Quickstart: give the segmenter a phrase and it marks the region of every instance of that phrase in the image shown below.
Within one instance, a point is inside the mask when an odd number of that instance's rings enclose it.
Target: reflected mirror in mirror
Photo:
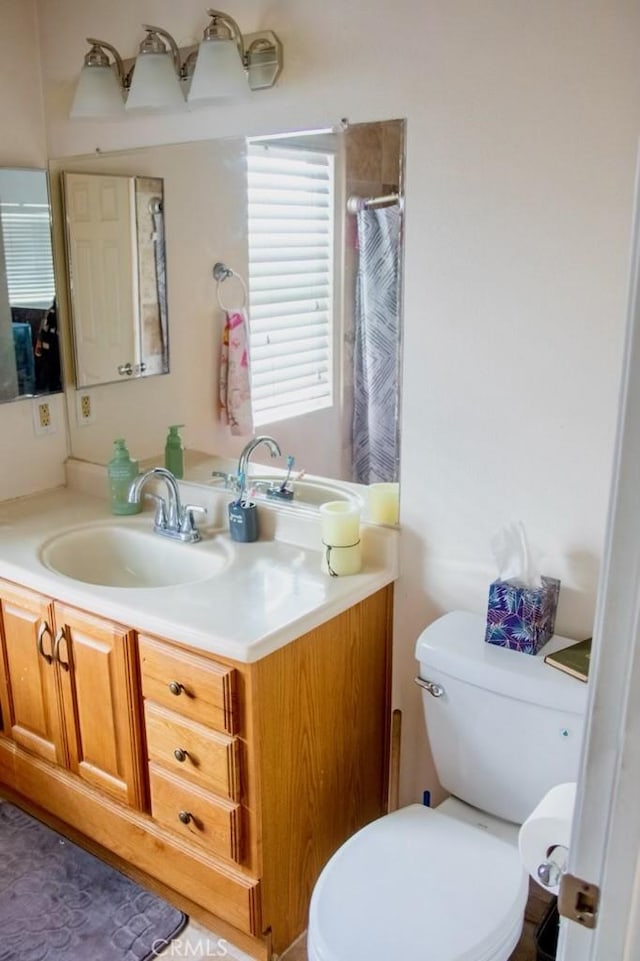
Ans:
[[[163,181],[159,178],[74,172],[64,172],[62,178],[67,250],[67,261],[77,388],[169,372],[169,344],[166,287]]]
[[[51,237],[51,222],[47,172],[42,170],[1,168],[0,176],[0,402],[12,401],[21,397],[61,391],[61,365]]]

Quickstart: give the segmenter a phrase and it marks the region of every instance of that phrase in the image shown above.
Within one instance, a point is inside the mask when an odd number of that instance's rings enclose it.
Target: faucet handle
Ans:
[[[194,518],[194,514],[207,515],[207,509],[196,505],[184,505],[180,525],[180,533],[190,535],[195,535],[194,540],[199,538],[199,533]]]
[[[214,470],[211,475],[213,479],[213,483],[223,482],[224,489],[232,492],[237,493],[239,489],[239,479],[237,474]]]
[[[153,493],[146,493],[144,496],[146,501],[147,500],[154,502],[156,506],[156,510],[155,514],[154,523],[155,528],[164,530],[167,526],[167,521],[165,503],[162,497]]]

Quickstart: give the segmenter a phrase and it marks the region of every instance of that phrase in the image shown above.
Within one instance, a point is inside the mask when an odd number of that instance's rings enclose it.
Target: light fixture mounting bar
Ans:
[[[283,62],[283,50],[282,43],[274,32],[270,30],[264,30],[245,35],[244,39],[246,54],[249,86],[252,91],[273,87],[282,70]]]

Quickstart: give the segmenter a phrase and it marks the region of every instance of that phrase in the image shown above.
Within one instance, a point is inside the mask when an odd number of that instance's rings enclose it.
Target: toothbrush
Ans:
[[[288,454],[286,463],[287,469],[287,473],[280,487],[280,491],[283,492],[287,489],[287,485],[289,481],[295,460],[294,456]]]
[[[257,493],[257,488],[254,486],[247,491],[246,489],[243,493],[243,497],[240,505],[244,508],[250,507]]]
[[[240,504],[245,499],[246,477],[245,472],[239,470],[237,477],[238,491],[238,495],[236,503]]]

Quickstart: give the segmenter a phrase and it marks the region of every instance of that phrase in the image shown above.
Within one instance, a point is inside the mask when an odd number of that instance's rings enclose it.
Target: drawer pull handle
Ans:
[[[49,634],[49,638],[51,641],[51,632],[49,626],[46,621],[42,621],[38,629],[37,636],[37,649],[39,653],[50,666],[53,661],[53,655],[44,651],[44,640],[45,634]]]
[[[168,685],[170,691],[173,695],[178,696],[184,691],[184,686],[180,683],[174,680],[171,680]]]
[[[64,661],[61,657],[60,652],[60,648],[63,641],[66,643],[65,629],[61,627],[56,634],[54,644],[53,653],[53,657],[58,663],[63,670],[68,671],[70,670],[70,666],[69,661]]]
[[[174,756],[177,761],[183,764],[189,756],[188,752],[183,749],[179,748],[174,750]]]
[[[184,811],[179,811],[178,817],[182,824],[187,825],[193,820],[192,816],[190,812]]]

